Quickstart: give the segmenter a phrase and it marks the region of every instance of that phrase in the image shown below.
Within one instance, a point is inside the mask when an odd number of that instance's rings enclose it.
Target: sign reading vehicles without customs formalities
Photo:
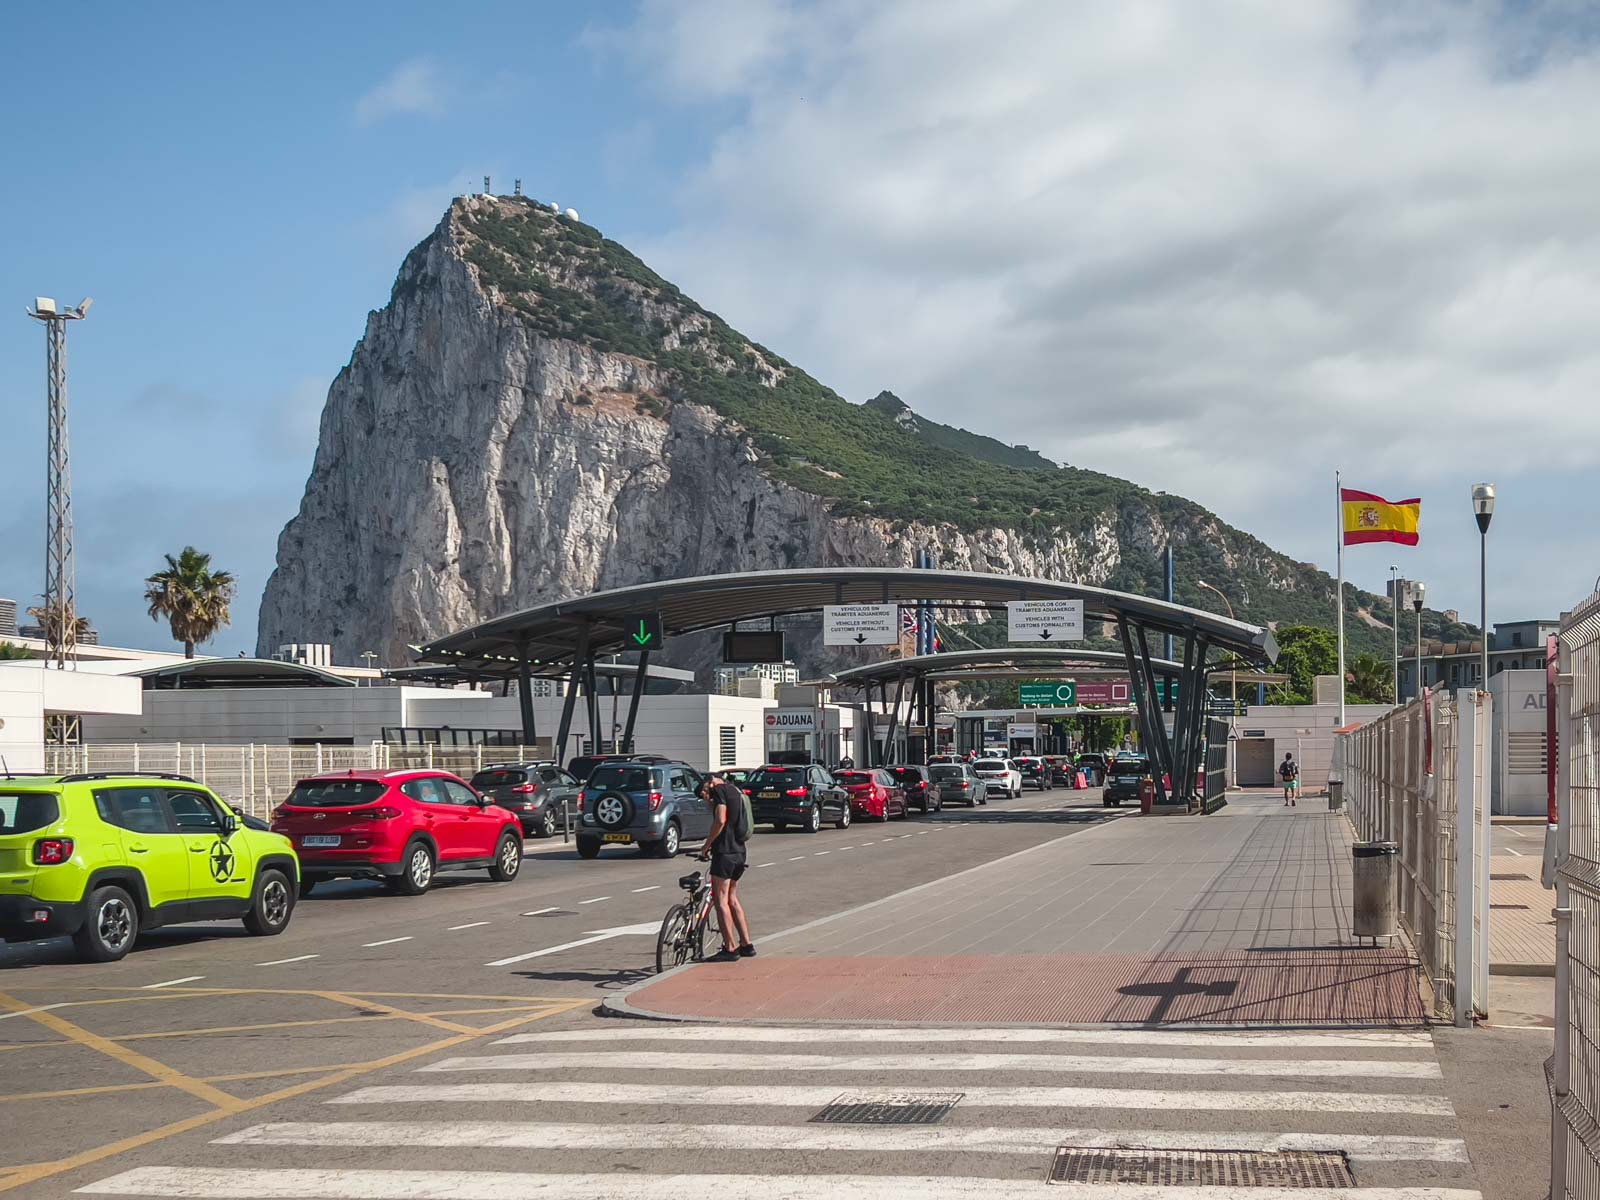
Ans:
[[[855,604],[823,606],[824,644],[828,646],[883,646],[896,644],[899,636],[899,606],[895,604]]]
[[[1043,600],[1039,601],[1012,601],[1008,603],[1008,641],[1013,644],[1033,644],[1080,641],[1084,635],[1084,605],[1082,600]]]

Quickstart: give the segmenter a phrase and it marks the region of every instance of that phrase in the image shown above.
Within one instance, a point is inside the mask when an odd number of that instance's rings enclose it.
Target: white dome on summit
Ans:
[[[570,207],[566,209],[565,215],[572,220],[576,221],[580,220],[578,210]]]

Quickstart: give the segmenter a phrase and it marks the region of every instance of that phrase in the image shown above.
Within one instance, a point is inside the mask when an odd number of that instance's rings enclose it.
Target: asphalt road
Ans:
[[[65,941],[0,947],[0,1193],[52,1197],[120,1171],[127,1162],[216,1155],[210,1139],[316,1102],[340,1084],[377,1084],[522,1029],[588,1025],[598,999],[653,972],[655,930],[679,894],[676,879],[699,865],[687,855],[671,862],[614,850],[589,863],[559,841],[530,841],[523,871],[513,884],[492,884],[483,872],[442,877],[427,896],[404,899],[363,881],[326,885],[300,904],[286,933],[271,939],[249,938],[236,922],[153,931],[120,964],[78,964]],[[844,910],[1095,825],[1112,816],[1095,793],[1059,789],[989,806],[813,834],[759,832],[750,844],[751,869],[742,888],[757,937]]]
[[[1494,824],[1491,830],[1491,846],[1493,855],[1525,856],[1542,861],[1545,838],[1545,828],[1542,824],[1526,825]]]

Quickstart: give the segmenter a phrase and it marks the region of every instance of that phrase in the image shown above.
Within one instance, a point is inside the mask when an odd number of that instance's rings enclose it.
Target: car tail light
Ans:
[[[351,814],[354,818],[372,821],[396,819],[402,814],[399,809],[388,806],[381,806],[376,808],[360,810]]]
[[[803,788],[794,788],[786,789],[784,794],[789,797],[803,797],[807,795],[807,789]]]
[[[655,810],[659,808],[664,798],[664,794],[659,791],[651,791],[648,795],[649,806],[651,810]]]
[[[747,787],[742,789],[745,795],[750,796],[754,796],[754,789]]]
[[[525,783],[513,786],[510,790],[515,793],[522,794],[531,794],[537,791],[537,785]]]
[[[34,843],[33,852],[33,860],[36,865],[57,865],[67,862],[72,857],[74,846],[73,839],[42,839]]]
[[[577,801],[581,806],[584,802],[587,794],[581,790],[577,793]]]
[[[284,806],[280,805],[273,809],[269,819],[273,822],[277,822],[283,820],[287,814]]]

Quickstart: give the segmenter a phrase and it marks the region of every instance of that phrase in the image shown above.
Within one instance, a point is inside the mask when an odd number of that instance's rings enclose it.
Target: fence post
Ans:
[[[1575,733],[1578,722],[1571,717],[1573,677],[1563,662],[1557,678],[1557,741],[1548,751],[1556,756],[1556,793],[1559,809],[1553,865],[1556,902],[1554,913],[1556,924],[1555,1034],[1551,1084],[1552,1096],[1551,1160],[1550,1197],[1554,1200],[1565,1200],[1567,1193],[1569,1135],[1566,1108],[1571,1088],[1571,994],[1570,932],[1573,914],[1568,882],[1561,872],[1566,863],[1574,807],[1570,787],[1571,748],[1578,744]]]
[[[1477,911],[1475,852],[1477,829],[1475,807],[1479,782],[1475,770],[1479,760],[1477,742],[1480,735],[1475,691],[1460,690],[1456,692],[1457,758],[1455,798],[1456,812],[1448,815],[1455,821],[1456,835],[1455,968],[1454,1023],[1458,1026],[1471,1026],[1474,1014],[1474,924]]]

